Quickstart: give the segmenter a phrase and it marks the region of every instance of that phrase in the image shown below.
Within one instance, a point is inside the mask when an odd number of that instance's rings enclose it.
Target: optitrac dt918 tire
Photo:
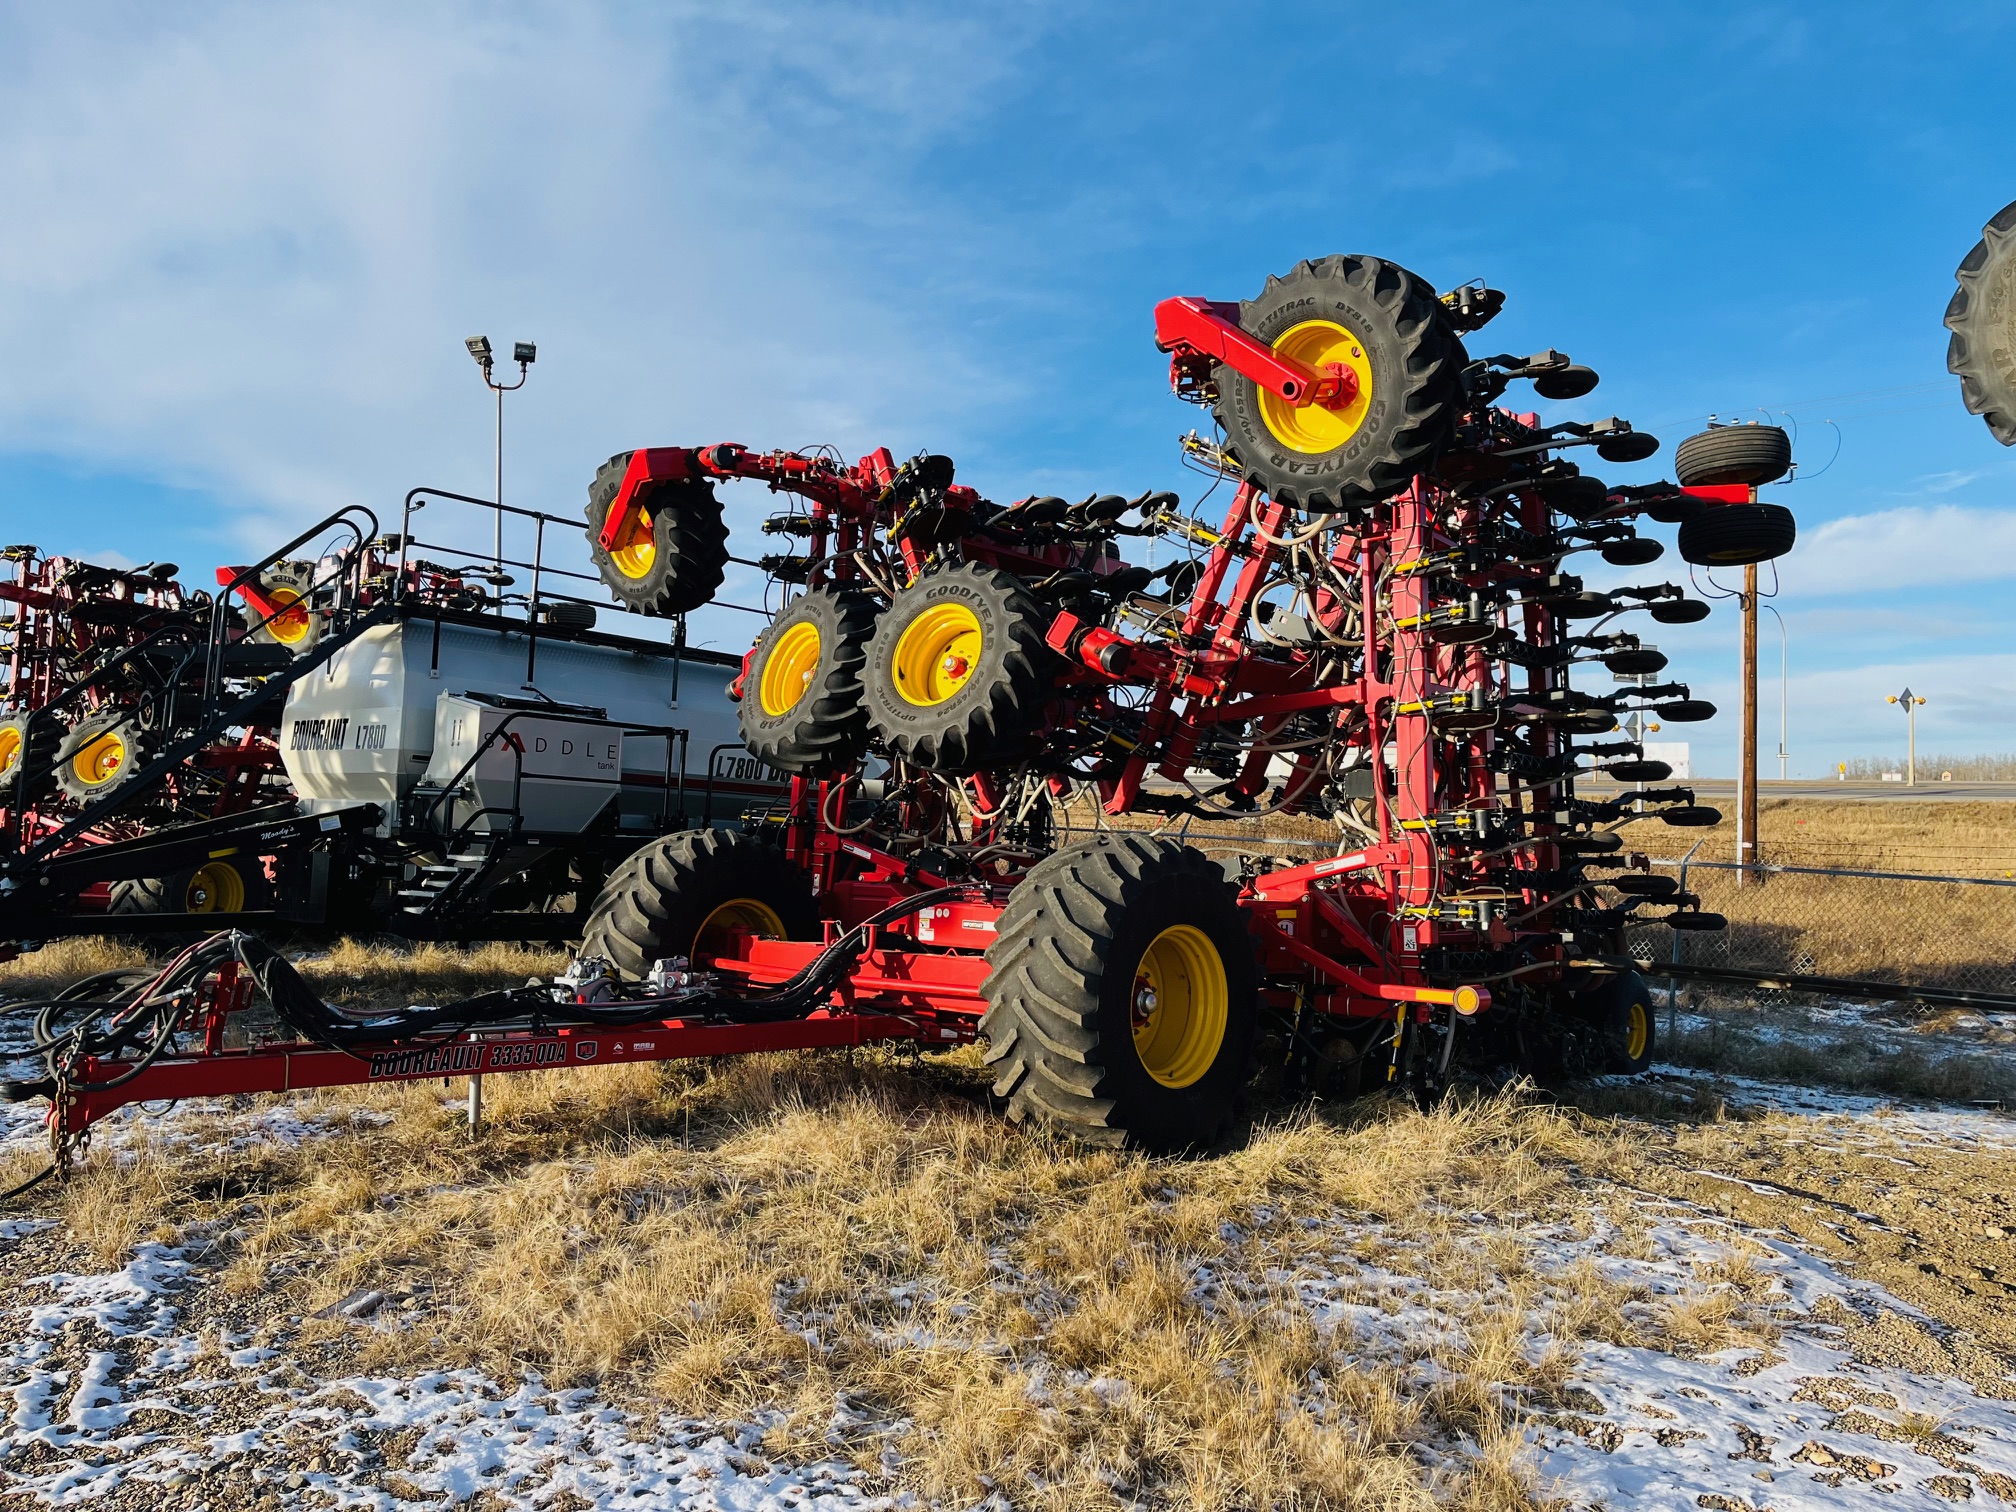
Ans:
[[[881,616],[868,649],[864,686],[869,725],[897,759],[937,771],[963,773],[1027,758],[1054,686],[1058,660],[1044,639],[1050,617],[1015,576],[973,563],[930,573],[900,593]]]
[[[1245,921],[1221,869],[1199,852],[1171,841],[1109,833],[1051,855],[1016,886],[1000,919],[984,984],[986,1055],[1014,1119],[1037,1122],[1088,1142],[1169,1152],[1212,1144],[1232,1120],[1251,1054],[1256,1020],[1256,968]]]
[[[144,762],[149,738],[130,712],[109,707],[91,715],[74,727],[62,741],[56,754],[56,781],[66,796],[80,803],[90,803],[126,785]]]
[[[1982,416],[1994,436],[2004,445],[2016,445],[2016,202],[2004,207],[1984,228],[1984,235],[1955,271],[1958,284],[1943,321],[1950,331],[1948,368],[1961,379],[1963,400],[1969,412]]]
[[[799,597],[759,636],[744,683],[737,721],[749,754],[783,772],[821,777],[859,758],[867,748],[868,728],[862,674],[876,620],[875,600],[855,590],[821,587]]]
[[[773,847],[739,831],[701,830],[670,835],[640,849],[613,872],[596,898],[584,934],[581,955],[603,958],[626,980],[642,979],[655,961],[679,955],[699,963],[737,929],[772,938],[809,939],[818,937],[818,920],[807,875]]]
[[[1460,375],[1468,357],[1431,285],[1400,266],[1372,257],[1341,255],[1299,263],[1285,277],[1270,277],[1258,298],[1241,303],[1240,328],[1272,349],[1325,375],[1348,371],[1356,394],[1338,408],[1315,403],[1298,409],[1222,363],[1215,371],[1217,416],[1226,433],[1225,449],[1239,461],[1243,477],[1280,502],[1315,510],[1340,510],[1378,501],[1401,489],[1449,444],[1462,406]]]
[[[1782,428],[1761,424],[1737,424],[1712,428],[1681,441],[1675,453],[1676,476],[1683,487],[1715,485],[1764,485],[1781,479],[1792,466],[1791,440]]]
[[[15,807],[43,796],[54,783],[52,768],[65,731],[57,718],[40,712],[0,716],[0,806]]]
[[[612,547],[605,547],[599,538],[633,453],[615,454],[600,468],[590,486],[586,517],[592,559],[603,581],[628,610],[648,615],[669,616],[690,612],[711,600],[723,581],[728,558],[727,531],[720,504],[707,481],[669,480],[644,486]]]
[[[1790,551],[1796,541],[1796,520],[1789,510],[1777,504],[1711,504],[1681,524],[1678,539],[1680,555],[1688,562],[1706,566],[1750,564],[1775,559]]]

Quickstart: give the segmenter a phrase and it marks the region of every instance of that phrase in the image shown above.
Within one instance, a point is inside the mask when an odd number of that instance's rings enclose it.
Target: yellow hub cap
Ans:
[[[127,752],[125,741],[118,733],[109,731],[86,743],[72,758],[73,771],[80,782],[88,786],[101,786],[116,778],[126,762]]]
[[[192,913],[237,912],[244,910],[247,895],[244,879],[235,866],[225,862],[213,861],[199,868],[185,885],[182,910]]]
[[[1194,926],[1180,925],[1165,930],[1149,944],[1135,973],[1131,1011],[1134,1045],[1144,1069],[1160,1084],[1173,1088],[1188,1087],[1202,1078],[1216,1061],[1226,1035],[1229,1005],[1229,985],[1223,961],[1208,936]]]
[[[302,604],[302,595],[293,588],[283,586],[271,589],[268,595],[276,611],[267,621],[265,627],[275,640],[285,645],[297,645],[307,638],[312,627],[309,612]]]
[[[20,759],[23,742],[22,734],[18,727],[9,727],[0,728],[0,776],[11,771]]]
[[[763,664],[759,687],[759,703],[765,715],[779,717],[797,705],[813,681],[819,664],[822,642],[817,626],[806,621],[791,625],[778,639]]]
[[[970,681],[983,649],[982,629],[976,614],[962,603],[939,603],[924,610],[901,632],[894,653],[894,678],[898,692],[913,706],[932,707],[951,699]]]
[[[1651,1032],[1650,1014],[1647,1005],[1635,1000],[1629,1007],[1627,1023],[1627,1057],[1633,1061],[1641,1059],[1647,1051]]]
[[[695,964],[723,953],[731,945],[732,933],[739,930],[752,933],[763,938],[781,939],[786,937],[787,931],[781,917],[767,904],[752,898],[737,898],[719,905],[703,920],[695,936],[691,957]]]
[[[1359,431],[1370,408],[1374,391],[1371,366],[1362,342],[1348,329],[1329,320],[1310,320],[1293,326],[1272,344],[1274,354],[1314,370],[1320,380],[1335,380],[1346,373],[1355,378],[1355,390],[1347,401],[1336,405],[1317,402],[1299,408],[1264,388],[1259,394],[1262,419],[1273,437],[1290,450],[1309,455],[1325,454],[1346,443]]]
[[[639,507],[629,513],[610,549],[611,558],[620,573],[631,579],[642,579],[649,574],[655,562],[657,550],[653,518],[648,510]]]

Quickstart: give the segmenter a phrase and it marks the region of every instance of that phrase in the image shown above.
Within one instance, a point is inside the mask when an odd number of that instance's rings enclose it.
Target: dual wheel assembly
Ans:
[[[1244,912],[1220,866],[1188,845],[1145,835],[1109,832],[1052,853],[1011,890],[987,952],[979,1031],[994,1084],[1011,1117],[1093,1144],[1170,1152],[1206,1147],[1226,1136],[1239,1116],[1261,1029],[1258,970]],[[806,874],[769,843],[741,831],[707,830],[670,835],[636,852],[605,884],[585,929],[581,955],[603,959],[626,981],[642,980],[658,960],[681,956],[700,969],[743,952],[751,939],[818,940],[822,927]],[[1573,1015],[1591,1034],[1602,1069],[1636,1073],[1650,1063],[1653,1041],[1652,1001],[1642,979],[1628,973],[1603,982],[1570,1005]]]
[[[781,772],[823,777],[860,759],[873,736],[893,759],[935,771],[961,773],[1020,760],[1032,753],[1055,679],[1056,659],[1043,639],[1048,617],[1021,581],[1010,574],[974,563],[928,571],[884,608],[862,591],[836,587],[815,588],[798,598],[759,638],[749,663],[738,714],[748,751]]]

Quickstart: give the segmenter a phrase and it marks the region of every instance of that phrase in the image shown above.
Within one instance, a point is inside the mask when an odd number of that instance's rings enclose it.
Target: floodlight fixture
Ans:
[[[465,339],[465,345],[473,359],[486,370],[491,367],[493,360],[492,348],[487,336],[479,335]]]
[[[515,342],[513,350],[513,360],[522,365],[528,365],[536,361],[536,344],[529,342]]]

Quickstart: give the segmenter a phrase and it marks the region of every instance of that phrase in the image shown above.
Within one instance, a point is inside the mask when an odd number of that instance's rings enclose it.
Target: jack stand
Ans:
[[[480,1135],[482,1119],[482,1077],[478,1075],[469,1077],[466,1108],[467,1130],[472,1139]]]

